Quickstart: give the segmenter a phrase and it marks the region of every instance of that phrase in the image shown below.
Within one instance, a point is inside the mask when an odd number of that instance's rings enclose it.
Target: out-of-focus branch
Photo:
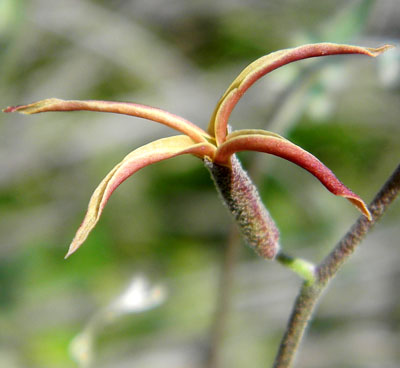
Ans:
[[[216,307],[211,326],[211,334],[207,349],[205,367],[210,368],[217,368],[220,366],[221,356],[221,351],[224,339],[224,333],[225,333],[230,310],[231,310],[233,286],[234,282],[234,272],[236,268],[241,242],[241,240],[236,226],[232,226],[227,240],[225,246],[219,280],[217,299],[216,303]]]

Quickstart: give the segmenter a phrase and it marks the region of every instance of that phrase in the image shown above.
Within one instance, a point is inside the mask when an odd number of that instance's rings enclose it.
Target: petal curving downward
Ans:
[[[84,219],[75,236],[69,248],[66,258],[76,251],[80,247],[97,223],[106,204],[113,191],[124,181],[129,177],[142,168],[151,164],[180,155],[189,153],[202,158],[209,157],[212,161],[215,151],[215,147],[208,143],[197,143],[187,136],[181,135],[161,139],[148,144],[135,150],[128,155],[117,165],[113,168],[96,189],[91,198],[89,203],[87,212]]]
[[[211,135],[216,137],[217,144],[224,143],[227,132],[227,126],[229,117],[236,104],[243,95],[255,82],[266,74],[282,66],[292,62],[308,58],[340,54],[362,54],[375,57],[393,46],[387,45],[377,48],[368,48],[346,45],[326,43],[304,45],[296,48],[287,49],[271,53],[258,59],[246,67],[232,83],[221,98],[218,103],[214,111],[209,124],[208,130]]]
[[[318,179],[329,191],[338,196],[344,197],[357,207],[368,219],[371,219],[371,215],[366,205],[361,198],[354,193],[338,180],[331,170],[329,169],[313,155],[282,137],[276,134],[261,130],[239,130],[227,136],[226,141],[217,150],[215,157],[214,162],[224,165],[228,165],[230,156],[239,151],[256,151],[263,152],[275,155],[290,161],[307,170]]]
[[[207,141],[207,138],[211,138],[208,133],[189,121],[181,117],[157,108],[133,103],[91,100],[64,100],[51,98],[26,105],[15,106],[11,106],[3,110],[5,112],[18,112],[26,114],[33,114],[52,111],[78,111],[82,110],[104,112],[123,114],[142,118],[158,122],[183,133],[187,135],[197,142],[202,142]]]

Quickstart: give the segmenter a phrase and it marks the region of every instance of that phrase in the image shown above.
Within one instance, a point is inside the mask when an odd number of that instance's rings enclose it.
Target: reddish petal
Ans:
[[[189,153],[202,158],[205,157],[213,158],[215,151],[215,147],[208,143],[197,143],[188,137],[182,136],[175,136],[158,140],[141,147],[132,152],[124,158],[124,160],[114,167],[111,172],[107,175],[96,189],[91,198],[89,203],[87,212],[84,219],[75,236],[69,248],[66,258],[76,251],[80,247],[97,223],[108,200],[115,189],[124,181],[129,177],[142,168],[151,164],[180,155]]]
[[[341,54],[362,54],[374,57],[394,46],[387,45],[377,48],[368,48],[346,45],[327,43],[314,44],[305,45],[295,48],[282,50],[263,56],[246,67],[232,83],[219,101],[215,109],[209,124],[208,130],[211,135],[216,137],[217,144],[224,143],[227,132],[227,126],[229,117],[235,106],[246,91],[260,78],[270,72],[282,66],[292,62],[308,58],[332,55]]]
[[[77,111],[82,110],[104,112],[123,114],[142,118],[154,121],[168,126],[187,135],[197,142],[203,142],[210,138],[209,134],[197,126],[181,117],[157,108],[133,103],[89,100],[84,101],[74,100],[63,100],[52,98],[25,105],[15,106],[11,106],[3,110],[5,112],[18,112],[26,114],[33,114],[52,111]]]
[[[354,204],[368,219],[372,219],[370,213],[362,199],[354,193],[338,180],[331,170],[329,169],[313,155],[287,140],[276,134],[260,130],[246,130],[242,131],[237,131],[227,136],[226,141],[217,150],[215,157],[214,162],[224,165],[228,165],[230,156],[237,152],[244,151],[257,151],[272,154],[281,157],[294,163],[307,170],[318,179],[331,192],[336,195],[344,197]]]

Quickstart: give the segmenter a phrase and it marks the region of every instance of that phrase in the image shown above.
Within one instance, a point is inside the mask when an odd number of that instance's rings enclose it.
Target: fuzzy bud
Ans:
[[[242,235],[249,246],[253,248],[258,255],[266,259],[273,259],[276,255],[279,249],[279,230],[262,202],[257,190],[249,177],[234,154],[230,157],[231,163],[230,167],[216,164],[206,159],[204,161],[205,165],[210,172],[213,180],[228,209],[233,216],[239,228]]]

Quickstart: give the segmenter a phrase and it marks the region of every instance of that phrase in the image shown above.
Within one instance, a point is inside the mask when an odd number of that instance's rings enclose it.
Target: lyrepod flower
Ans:
[[[263,56],[246,67],[232,83],[218,102],[211,118],[207,131],[183,118],[160,109],[144,105],[126,102],[63,100],[52,98],[25,105],[7,107],[3,112],[17,112],[28,114],[52,111],[71,111],[84,110],[125,114],[158,122],[178,131],[183,134],[154,141],[134,150],[112,169],[95,190],[89,202],[87,213],[70,246],[66,258],[80,247],[97,223],[108,200],[115,189],[129,177],[142,168],[154,163],[184,154],[190,154],[214,164],[230,168],[232,163],[231,159],[234,154],[241,151],[258,151],[278,156],[297,164],[311,173],[333,194],[346,198],[370,219],[371,216],[363,200],[338,180],[331,170],[310,153],[277,134],[263,130],[249,129],[228,132],[228,121],[231,113],[243,94],[260,78],[271,71],[289,63],[307,58],[339,54],[362,54],[375,57],[392,46],[387,45],[379,48],[368,48],[327,43],[305,45],[295,48],[282,50]],[[265,255],[266,258],[273,258],[274,252]]]

